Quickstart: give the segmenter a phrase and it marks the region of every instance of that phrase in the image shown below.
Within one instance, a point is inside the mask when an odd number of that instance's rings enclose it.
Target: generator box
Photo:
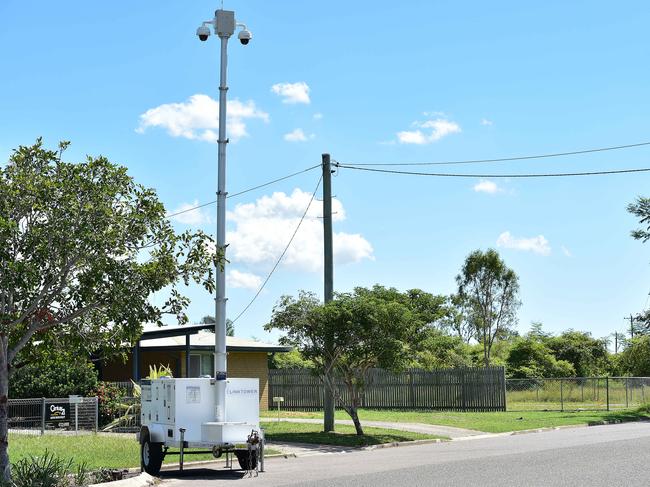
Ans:
[[[147,427],[152,441],[170,446],[179,446],[181,439],[181,431],[186,446],[216,446],[245,443],[252,430],[259,430],[259,380],[248,378],[234,378],[226,380],[225,422],[216,422],[216,382],[214,378],[162,378],[141,381],[141,425]]]

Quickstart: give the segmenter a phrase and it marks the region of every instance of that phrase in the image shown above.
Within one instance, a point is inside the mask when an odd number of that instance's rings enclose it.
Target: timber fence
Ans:
[[[395,373],[380,369],[370,369],[365,378],[365,390],[361,397],[361,407],[375,409],[445,410],[464,411],[506,411],[506,395],[505,372],[503,367],[488,367],[486,368],[466,368],[444,369],[429,371],[413,369]],[[288,410],[319,410],[323,408],[324,385],[321,379],[310,370],[302,369],[276,369],[269,371],[269,408],[276,407],[273,397],[283,397],[282,408]],[[342,380],[336,379],[335,384],[343,403],[349,399],[349,393]]]

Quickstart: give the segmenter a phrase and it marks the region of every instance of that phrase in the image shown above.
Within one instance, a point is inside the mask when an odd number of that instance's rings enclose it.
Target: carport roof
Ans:
[[[154,325],[146,325],[140,340],[140,348],[145,349],[183,349],[187,347],[186,336],[190,339],[190,348],[194,350],[213,350],[215,343],[215,335],[209,331],[214,329],[214,324],[201,324],[197,325],[166,326],[160,327]],[[290,347],[248,339],[228,336],[226,340],[227,351],[260,352],[290,352]]]

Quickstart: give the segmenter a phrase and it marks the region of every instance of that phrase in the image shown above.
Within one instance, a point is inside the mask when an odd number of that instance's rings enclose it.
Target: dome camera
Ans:
[[[202,25],[197,29],[196,33],[200,40],[201,41],[207,41],[210,35],[210,30],[208,26]]]
[[[246,29],[239,31],[238,38],[243,46],[248,44],[250,44],[249,43],[253,36],[252,36],[251,32]]]

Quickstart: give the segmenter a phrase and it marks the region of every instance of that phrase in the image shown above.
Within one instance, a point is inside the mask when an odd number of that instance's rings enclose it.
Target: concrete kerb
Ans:
[[[157,484],[159,480],[146,473],[141,473],[140,475],[126,479],[104,483],[93,484],[88,487],[145,487]]]

